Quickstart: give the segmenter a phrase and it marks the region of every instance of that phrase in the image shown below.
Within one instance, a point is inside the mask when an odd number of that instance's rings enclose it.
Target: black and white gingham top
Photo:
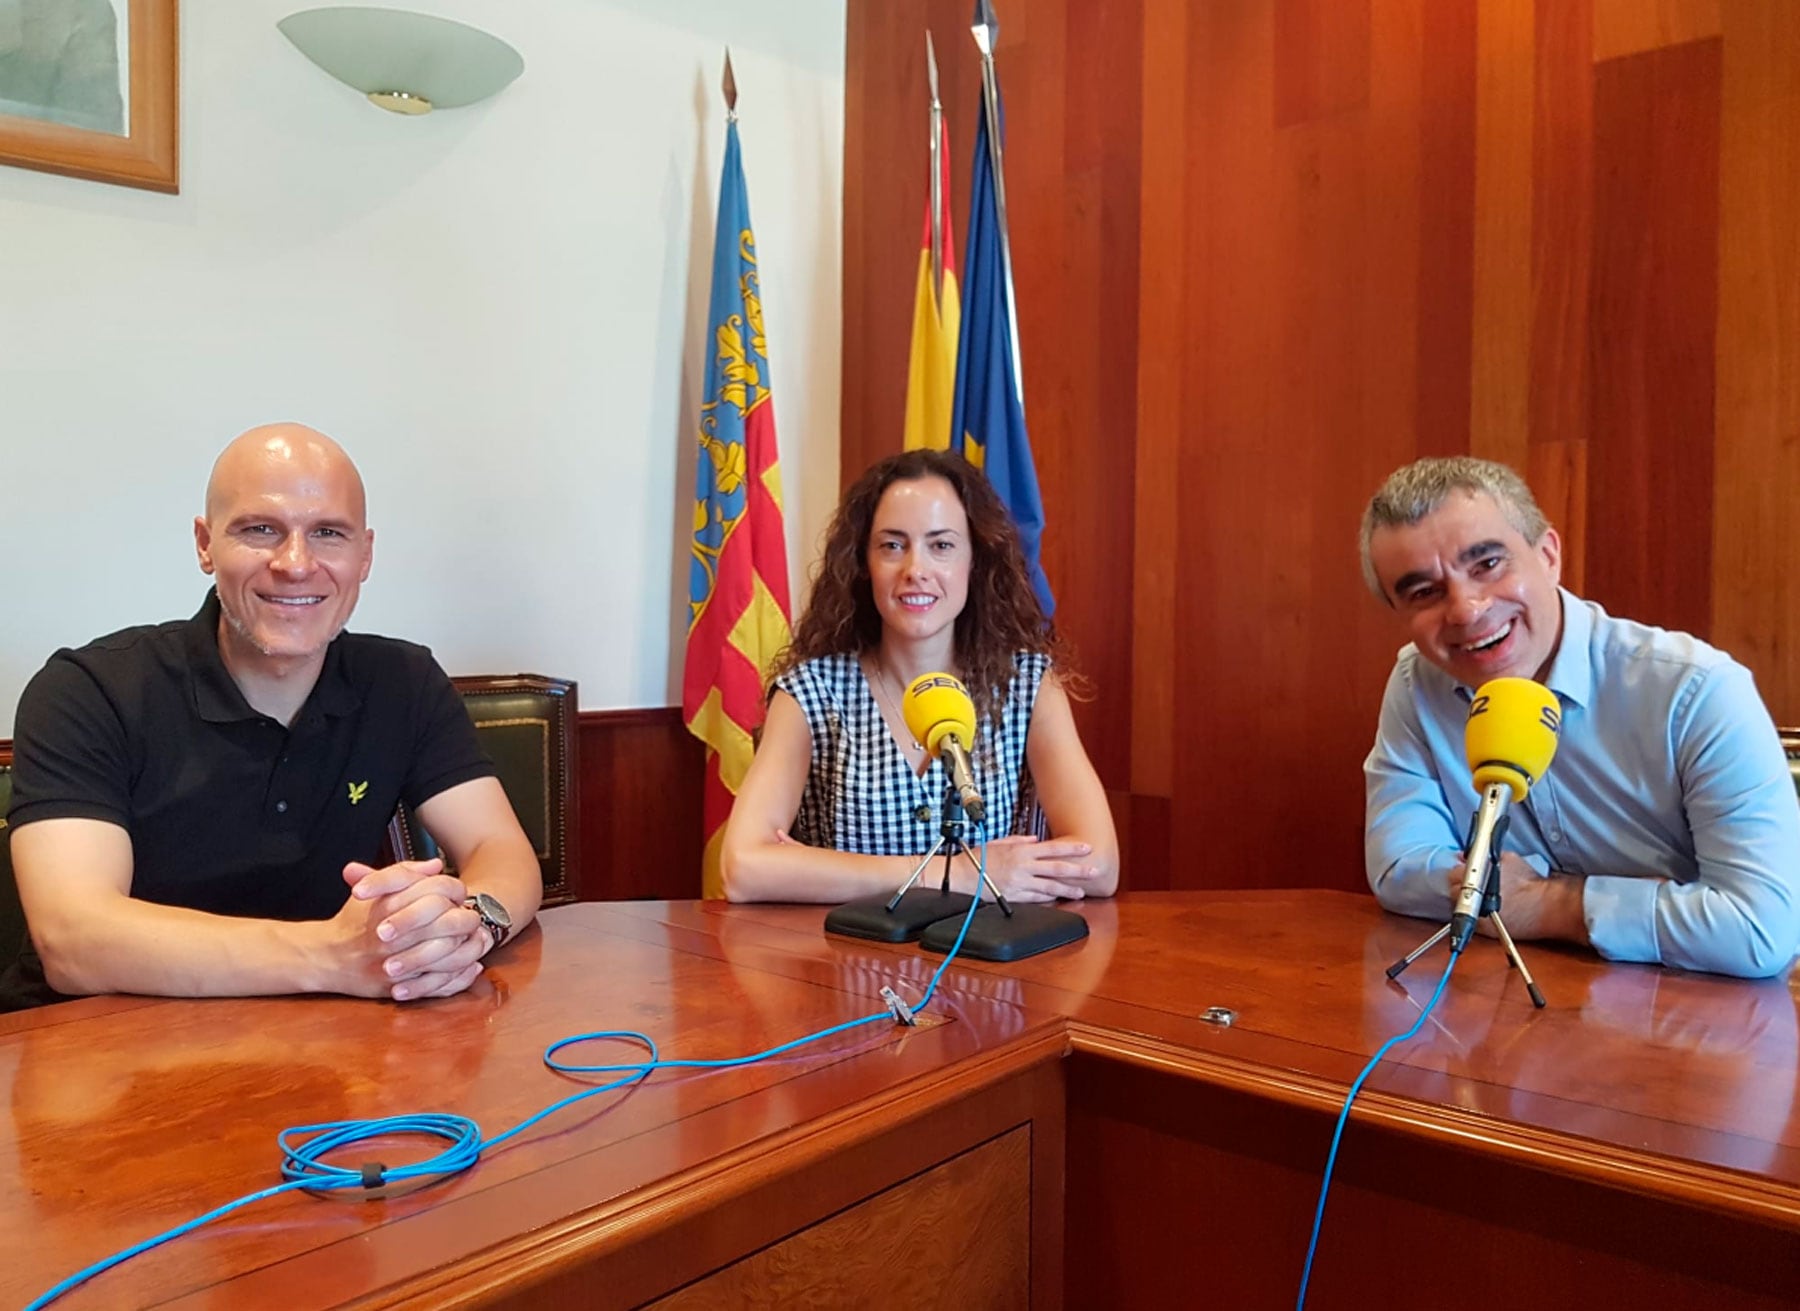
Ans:
[[[937,840],[946,776],[942,759],[930,762],[923,776],[916,775],[883,719],[881,709],[855,654],[838,654],[811,660],[777,679],[776,687],[794,697],[804,715],[812,738],[811,764],[799,809],[789,832],[797,842],[859,854],[922,855]],[[1039,830],[1036,796],[1025,758],[1027,732],[1039,687],[1051,661],[1043,654],[1021,652],[1014,656],[1014,675],[1003,705],[1001,730],[994,734],[989,718],[979,721],[972,759],[976,786],[986,804],[988,838]]]

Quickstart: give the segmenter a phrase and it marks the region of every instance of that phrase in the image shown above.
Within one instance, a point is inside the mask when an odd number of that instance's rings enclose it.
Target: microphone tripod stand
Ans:
[[[1483,876],[1482,893],[1478,911],[1466,931],[1450,941],[1452,954],[1459,954],[1467,942],[1475,923],[1482,919],[1490,919],[1509,958],[1510,966],[1517,969],[1524,980],[1535,1008],[1545,1008],[1546,1001],[1517,948],[1500,915],[1500,852],[1508,816],[1502,816],[1488,849],[1488,857]],[[1394,980],[1408,967],[1451,934],[1456,927],[1454,918],[1386,970],[1386,978]]]
[[[964,840],[964,832],[969,822],[964,811],[960,795],[953,783],[946,787],[941,807],[942,818],[938,837],[909,877],[886,904],[885,910],[892,914],[919,881],[934,858],[942,851],[944,863],[942,882],[937,897],[955,896],[949,890],[954,857],[960,852],[969,852],[970,858],[977,866],[982,887],[987,891],[1004,914],[1010,918],[1014,911],[987,875],[984,862],[977,861]]]
[[[1084,917],[1049,905],[1010,905],[965,841],[969,821],[954,783],[945,790],[938,838],[895,894],[865,897],[840,905],[826,915],[825,930],[847,936],[893,943],[919,939],[924,950],[947,954],[961,940],[961,954],[975,959],[1009,962],[1077,941],[1089,935]],[[968,855],[980,871],[979,891],[985,891],[995,903],[969,912],[974,896],[949,890],[952,865],[959,852]],[[930,864],[941,853],[944,860],[943,877],[938,887],[918,886]]]
[[[954,785],[947,786],[941,810],[942,817],[938,838],[896,893],[859,897],[828,912],[824,925],[827,932],[869,940],[898,943],[915,940],[933,923],[962,917],[976,898],[950,889],[951,868],[957,852],[967,850],[964,839],[968,821]],[[944,858],[944,876],[940,887],[917,886],[932,861],[941,851]],[[990,881],[986,886],[998,896]]]

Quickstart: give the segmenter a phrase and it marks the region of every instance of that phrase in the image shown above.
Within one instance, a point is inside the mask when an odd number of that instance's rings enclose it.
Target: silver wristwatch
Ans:
[[[492,948],[498,948],[507,940],[512,930],[512,919],[503,904],[496,898],[486,893],[478,892],[471,895],[464,903],[466,907],[475,911],[492,938]]]

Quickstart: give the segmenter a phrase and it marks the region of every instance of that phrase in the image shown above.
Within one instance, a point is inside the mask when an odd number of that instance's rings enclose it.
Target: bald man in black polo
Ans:
[[[121,632],[55,655],[24,692],[15,730],[12,858],[35,949],[0,984],[0,1003],[16,1006],[73,994],[239,995],[319,991],[410,1000],[461,992],[481,973],[481,958],[534,916],[542,890],[538,864],[449,681],[423,646],[343,631],[373,560],[361,476],[329,437],[288,423],[246,432],[219,456],[194,531],[199,564],[217,583],[194,619]],[[374,867],[387,819],[404,800],[462,873],[451,877],[438,859]]]

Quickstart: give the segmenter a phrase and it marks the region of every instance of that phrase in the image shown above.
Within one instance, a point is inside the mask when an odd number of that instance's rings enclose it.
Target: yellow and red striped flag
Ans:
[[[904,434],[904,449],[946,449],[950,444],[960,319],[960,295],[956,272],[950,202],[949,144],[947,126],[940,120],[937,158],[942,282],[934,295],[932,264],[932,201],[928,190],[918,276],[910,356]]]
[[[715,239],[709,323],[713,347],[699,424],[687,643],[683,682],[683,712],[688,729],[707,745],[703,811],[706,840],[703,892],[708,898],[722,895],[718,852],[731,804],[753,757],[753,731],[762,723],[762,682],[776,655],[789,642],[791,614],[778,457],[757,263],[735,120],[729,124]]]

